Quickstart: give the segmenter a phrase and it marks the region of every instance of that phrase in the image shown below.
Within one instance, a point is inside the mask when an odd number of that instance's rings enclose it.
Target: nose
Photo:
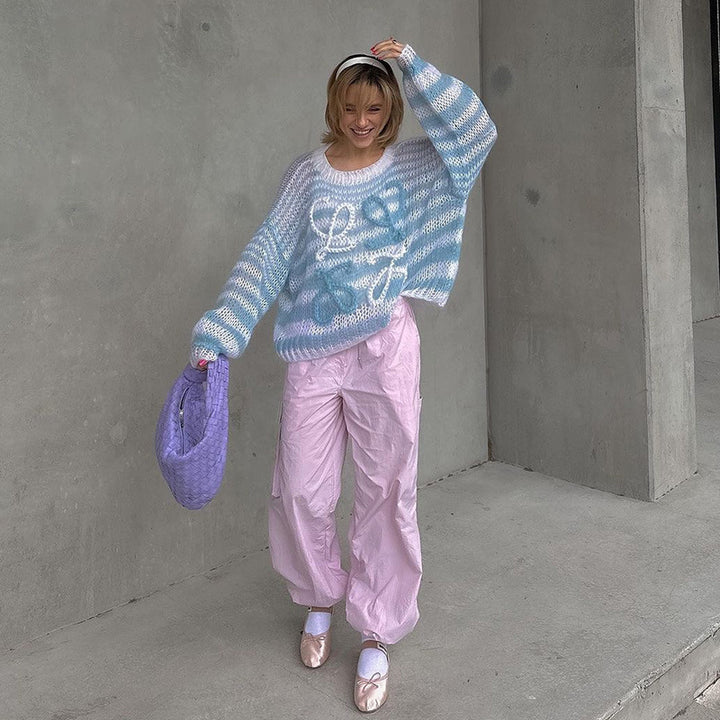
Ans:
[[[358,116],[357,121],[357,125],[361,128],[363,128],[367,123],[367,116],[364,111],[361,111]]]

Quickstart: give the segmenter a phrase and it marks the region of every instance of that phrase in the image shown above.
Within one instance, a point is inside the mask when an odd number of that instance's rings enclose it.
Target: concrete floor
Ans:
[[[414,633],[391,649],[391,696],[382,712],[386,717],[491,720],[589,720],[603,718],[671,718],[691,701],[695,690],[713,681],[720,666],[720,652],[716,652],[720,614],[720,361],[720,319],[695,325],[697,385],[699,472],[656,503],[645,503],[597,491],[495,462],[424,486],[418,496],[423,545],[424,579],[420,597],[421,619]],[[357,718],[351,691],[359,642],[340,611],[335,616],[334,652],[325,667],[313,671],[302,667],[296,653],[305,609],[292,604],[263,550],[72,627],[64,628],[19,647],[0,658],[0,720],[204,720],[284,718]]]
[[[692,703],[676,716],[676,720],[708,720],[720,720],[720,680],[711,686],[705,691]]]

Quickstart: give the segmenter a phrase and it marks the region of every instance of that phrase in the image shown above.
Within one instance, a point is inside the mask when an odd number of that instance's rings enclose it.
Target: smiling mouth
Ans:
[[[371,129],[362,132],[354,129],[352,129],[353,133],[361,137],[367,136],[373,130]]]

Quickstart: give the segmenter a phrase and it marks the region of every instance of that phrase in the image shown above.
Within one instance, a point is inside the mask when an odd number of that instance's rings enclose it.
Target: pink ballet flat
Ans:
[[[368,713],[374,712],[380,708],[386,701],[388,697],[388,682],[389,672],[382,676],[377,672],[368,679],[360,676],[356,673],[354,691],[354,699],[356,706],[361,712]],[[383,652],[388,658],[388,652],[386,647],[380,642],[376,642],[375,646]]]
[[[303,631],[300,644],[300,656],[303,663],[306,667],[313,668],[319,667],[325,663],[329,656],[331,648],[331,627],[326,632],[315,635]],[[312,609],[310,607],[308,614]]]
[[[320,667],[326,661],[329,656],[331,647],[331,629],[324,633],[315,635],[303,631],[300,644],[300,657],[305,666],[312,668]]]

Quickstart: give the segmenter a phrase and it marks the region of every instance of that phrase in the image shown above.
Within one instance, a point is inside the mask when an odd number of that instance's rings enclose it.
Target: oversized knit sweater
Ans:
[[[416,137],[387,146],[379,160],[363,169],[338,171],[328,163],[324,146],[296,158],[287,169],[270,212],[243,251],[213,309],[204,314],[193,329],[190,362],[195,367],[199,359],[214,360],[221,353],[233,359],[243,353],[257,323],[277,298],[279,307],[274,330],[274,345],[280,357],[289,362],[326,356],[355,345],[387,325],[398,297],[403,295],[445,305],[456,277],[468,195],[496,138],[496,129],[481,101],[470,87],[420,58],[408,44],[397,59],[407,100],[428,137]]]

